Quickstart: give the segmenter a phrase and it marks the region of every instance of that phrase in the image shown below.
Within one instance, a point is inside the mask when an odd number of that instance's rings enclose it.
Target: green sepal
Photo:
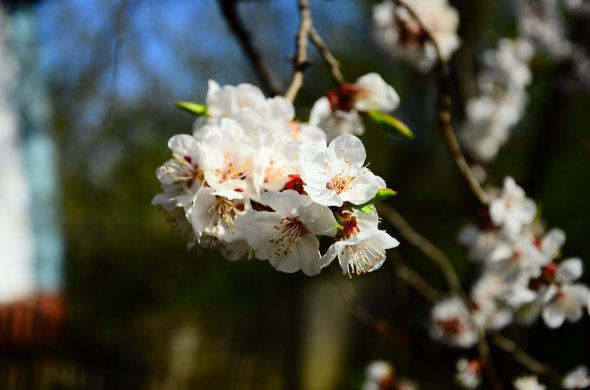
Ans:
[[[198,116],[203,116],[207,115],[208,109],[206,105],[204,105],[192,102],[183,101],[179,101],[175,103],[175,106],[193,115]]]
[[[361,212],[370,214],[373,212],[373,208],[371,206],[384,200],[397,194],[397,192],[391,189],[387,188],[382,188],[377,191],[375,196],[369,201],[359,205],[351,204],[350,207],[360,210]]]
[[[380,125],[388,130],[392,131],[396,134],[408,138],[412,139],[415,137],[412,131],[403,122],[391,115],[382,112],[377,110],[371,110],[368,114],[371,119],[376,123]]]

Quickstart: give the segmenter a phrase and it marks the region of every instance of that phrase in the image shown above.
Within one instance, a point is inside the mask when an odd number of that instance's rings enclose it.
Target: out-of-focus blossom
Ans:
[[[545,390],[546,387],[538,382],[538,378],[535,376],[524,376],[516,379],[513,383],[515,390]]]
[[[467,389],[475,389],[480,386],[481,380],[481,375],[482,365],[480,359],[467,359],[463,358],[458,360],[456,366],[457,372],[455,377],[457,382],[463,387]]]
[[[442,300],[436,303],[431,310],[432,323],[431,333],[433,338],[451,346],[466,348],[473,346],[477,340],[477,332],[472,325],[469,312],[461,300],[456,297],[451,297]]]
[[[398,5],[393,0],[386,0],[375,5],[373,9],[373,18],[375,26],[375,36],[378,43],[387,51],[395,57],[402,58],[413,63],[421,70],[428,71],[438,60],[436,48],[426,35],[425,27],[435,41],[443,60],[447,62],[460,45],[461,41],[457,34],[457,30],[459,23],[459,16],[456,10],[450,6],[447,0],[406,0],[407,6],[411,8],[411,13],[406,7]],[[421,21],[416,20],[413,11]]]
[[[580,365],[572,371],[567,374],[566,375],[563,380],[562,385],[565,389],[573,389],[577,390],[580,389],[584,389],[590,387],[590,378],[588,374],[588,370],[586,366]]]

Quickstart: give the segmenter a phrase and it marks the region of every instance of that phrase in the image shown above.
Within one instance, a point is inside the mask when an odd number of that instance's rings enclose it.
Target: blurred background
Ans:
[[[186,249],[186,237],[176,234],[150,201],[161,190],[154,170],[170,157],[166,143],[171,135],[192,131],[192,117],[172,106],[178,100],[204,102],[209,78],[223,84],[260,83],[229,26],[227,9],[236,11],[257,50],[268,64],[276,82],[284,91],[290,80],[298,18],[295,0],[190,1],[2,0],[0,4],[0,297],[0,388],[5,389],[361,389],[366,364],[375,359],[392,360],[399,374],[415,379],[423,389],[452,389],[455,362],[464,352],[446,349],[429,341],[428,304],[396,277],[387,263],[378,272],[348,279],[335,264],[314,278],[276,272],[268,263],[255,260],[228,261],[213,252]],[[416,229],[444,249],[452,260],[467,290],[477,275],[477,267],[470,263],[456,238],[461,227],[473,219],[476,204],[456,171],[436,127],[436,77],[395,61],[377,47],[372,38],[371,9],[375,1],[347,0],[314,0],[311,8],[317,29],[341,63],[345,77],[351,81],[370,71],[379,72],[402,96],[397,115],[417,134],[413,142],[395,137],[368,123],[364,139],[371,168],[400,194],[388,202],[398,209]],[[500,186],[505,175],[513,176],[541,206],[548,227],[561,227],[568,235],[563,255],[580,257],[589,265],[588,231],[590,188],[590,96],[582,84],[571,80],[566,65],[540,56],[532,62],[533,80],[527,112],[493,166],[492,180]],[[452,62],[453,73],[472,78],[483,50],[496,46],[498,38],[516,36],[514,1],[451,1],[461,14],[460,35],[465,43]],[[565,372],[578,363],[590,364],[590,319],[550,331],[542,323],[529,328],[514,326],[505,333],[519,341],[531,354]],[[312,47],[312,65],[305,75],[305,86],[297,102],[298,118],[306,119],[313,102],[331,88],[329,73]],[[405,261],[443,291],[445,283],[432,263],[403,242],[387,262]],[[586,49],[590,41],[588,16],[568,16],[570,38]],[[390,324],[395,334],[382,338],[355,317],[366,318],[366,311]],[[493,356],[502,362],[500,375],[510,378],[525,371],[494,349]],[[471,93],[454,77],[457,124],[463,116],[462,104]]]

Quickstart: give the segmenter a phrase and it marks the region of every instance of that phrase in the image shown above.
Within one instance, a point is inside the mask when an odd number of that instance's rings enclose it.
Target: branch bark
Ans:
[[[281,89],[273,77],[271,72],[268,66],[258,51],[252,43],[250,33],[248,32],[239,16],[237,9],[237,4],[238,0],[219,0],[220,7],[225,20],[228,26],[240,45],[248,60],[252,68],[255,72],[260,80],[266,92],[273,95],[279,95]]]
[[[299,4],[300,24],[296,39],[296,52],[293,61],[294,67],[294,71],[291,83],[285,95],[287,99],[293,102],[303,85],[304,72],[309,64],[307,54],[308,56],[308,39],[313,27],[310,8],[309,10],[309,0],[299,0]]]

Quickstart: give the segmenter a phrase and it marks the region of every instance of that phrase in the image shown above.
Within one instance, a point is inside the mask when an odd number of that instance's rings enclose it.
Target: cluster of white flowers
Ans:
[[[374,6],[373,11],[373,18],[375,26],[375,36],[377,41],[381,46],[395,57],[404,59],[414,64],[423,71],[428,71],[438,60],[436,48],[428,38],[424,28],[431,34],[437,45],[443,60],[447,61],[460,45],[461,41],[457,34],[457,30],[459,23],[459,16],[457,11],[449,5],[448,0],[406,0],[405,2],[419,18],[420,23],[406,7],[398,5],[392,0],[386,0]]]
[[[459,238],[461,242],[469,248],[470,258],[483,264],[483,274],[472,290],[471,299],[474,306],[474,314],[479,325],[488,329],[498,329],[510,324],[515,318],[524,323],[530,323],[540,315],[549,328],[559,328],[565,321],[574,322],[579,320],[582,316],[584,309],[588,309],[590,302],[590,288],[576,281],[582,274],[583,268],[582,261],[577,258],[560,259],[560,249],[565,241],[565,233],[558,229],[545,230],[536,219],[536,205],[512,179],[506,177],[503,190],[495,195],[490,205],[488,214],[482,222],[481,226],[469,226],[462,231]]]
[[[418,386],[411,380],[404,378],[398,378],[396,377],[394,368],[392,364],[386,361],[380,360],[370,362],[366,369],[365,378],[362,388],[362,390],[417,390]]]
[[[562,382],[562,387],[566,389],[576,389],[574,390],[585,389],[590,387],[590,379],[587,367],[582,365],[580,365],[573,370],[566,374]]]
[[[229,259],[235,260],[252,253],[259,259],[268,260],[276,269],[286,272],[302,271],[308,275],[316,275],[337,256],[344,272],[349,274],[373,271],[381,266],[389,249],[399,245],[398,241],[378,228],[379,218],[371,202],[379,192],[387,191],[385,182],[365,167],[365,149],[361,141],[353,135],[341,135],[327,145],[325,132],[320,127],[295,121],[293,104],[281,97],[266,98],[257,87],[247,84],[222,87],[210,80],[205,117],[196,121],[193,134],[173,135],[168,144],[173,157],[155,171],[164,192],[155,196],[152,203],[175,215],[174,219],[191,227],[189,246],[196,244],[218,250]],[[378,106],[391,100],[392,90],[377,96],[373,90],[363,89],[363,98],[354,99],[357,105]],[[331,237],[333,243],[324,255],[319,253],[319,236]],[[364,76],[374,81],[376,76]]]
[[[389,112],[394,110],[398,107],[400,99],[395,90],[390,86],[376,73],[370,73],[360,77],[354,84],[341,84],[334,90],[330,91],[323,97],[316,101],[311,111],[309,121],[310,125],[319,127],[325,131],[329,140],[344,134],[353,134],[360,135],[364,133],[364,126],[359,114],[366,114],[375,110]]]
[[[563,379],[561,384],[562,388],[580,390],[590,387],[590,379],[587,367],[581,365],[566,374]],[[516,379],[513,383],[515,390],[545,390],[546,386],[538,382],[538,377],[529,375],[530,376],[523,376]]]
[[[570,40],[568,36],[570,32],[566,30],[565,16],[562,12],[562,8],[578,15],[590,15],[590,3],[586,0],[540,0],[536,1],[520,0],[518,4],[518,18],[520,35],[534,43],[537,50],[544,53],[551,59],[558,62],[567,63],[568,71],[575,81],[575,87],[590,88],[590,59],[584,46]]]
[[[476,159],[483,162],[487,162],[495,158],[501,146],[508,140],[511,129],[522,119],[528,98],[526,87],[532,82],[532,76],[528,65],[534,53],[534,48],[528,41],[520,39],[516,40],[501,39],[497,50],[489,50],[484,57],[484,67],[476,82],[481,95],[468,101],[466,107],[466,120],[460,135],[464,145],[469,153]]]
[[[431,310],[432,324],[431,334],[433,338],[451,346],[469,348],[477,342],[478,328],[484,330],[498,330],[517,320],[527,325],[541,316],[548,327],[559,328],[565,321],[576,322],[582,317],[584,310],[590,310],[590,289],[583,284],[575,282],[582,276],[583,264],[579,258],[560,259],[560,249],[565,241],[565,233],[557,228],[546,232],[536,220],[536,205],[510,177],[505,179],[503,190],[495,195],[480,226],[470,225],[460,232],[459,241],[468,247],[470,257],[483,265],[483,272],[472,288],[469,308],[457,297],[445,298],[435,304]]]

